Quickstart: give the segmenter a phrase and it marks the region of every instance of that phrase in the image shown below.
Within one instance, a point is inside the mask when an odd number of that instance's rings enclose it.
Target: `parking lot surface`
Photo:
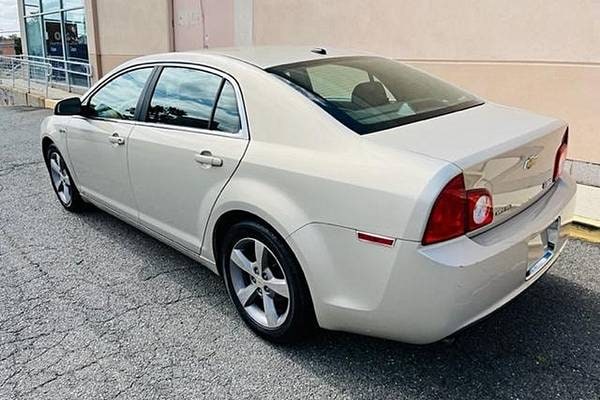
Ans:
[[[321,332],[307,342],[296,346],[274,346],[259,339],[244,327],[228,298],[220,278],[174,250],[114,218],[94,208],[76,216],[63,210],[53,194],[41,154],[38,132],[41,119],[50,114],[47,110],[0,107],[0,399],[115,399],[196,399],[200,398],[271,399],[329,398],[347,399],[600,399],[600,247],[572,240],[554,268],[526,293],[490,318],[460,334],[454,341],[421,347],[333,332]]]

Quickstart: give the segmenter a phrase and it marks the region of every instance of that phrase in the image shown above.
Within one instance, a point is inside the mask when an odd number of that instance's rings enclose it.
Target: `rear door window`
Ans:
[[[209,130],[212,113],[223,78],[215,74],[199,70],[180,67],[165,67],[160,76],[151,99],[146,119],[149,122]]]
[[[241,123],[235,91],[231,83],[225,81],[217,104],[215,110],[211,129],[218,131],[230,133],[236,133],[240,131],[241,127]]]

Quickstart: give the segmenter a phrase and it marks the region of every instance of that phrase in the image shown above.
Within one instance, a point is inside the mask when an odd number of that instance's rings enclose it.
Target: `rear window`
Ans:
[[[268,71],[282,78],[317,104],[339,121],[359,134],[366,134],[462,110],[482,104],[481,100],[472,95],[422,72],[392,60],[378,57],[345,57],[303,62],[270,68]]]

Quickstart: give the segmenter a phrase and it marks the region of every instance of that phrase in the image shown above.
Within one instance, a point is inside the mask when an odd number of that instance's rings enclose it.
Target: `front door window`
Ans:
[[[131,71],[119,76],[107,84],[94,94],[88,103],[87,108],[88,115],[93,117],[126,120],[132,120],[134,119],[139,98],[152,71],[152,68],[144,68]]]

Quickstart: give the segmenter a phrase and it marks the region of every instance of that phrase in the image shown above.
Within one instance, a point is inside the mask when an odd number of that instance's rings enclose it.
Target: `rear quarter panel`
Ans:
[[[238,169],[216,203],[207,228],[209,233],[203,243],[203,257],[213,257],[211,236],[219,216],[230,210],[242,210],[250,212],[269,222],[285,238],[303,226],[315,222],[334,225],[410,240],[419,241],[430,206],[443,184],[460,171],[449,163],[406,151],[399,151],[369,143],[337,122],[317,106],[283,82],[259,70],[235,75],[243,92],[251,139],[248,149]]]

